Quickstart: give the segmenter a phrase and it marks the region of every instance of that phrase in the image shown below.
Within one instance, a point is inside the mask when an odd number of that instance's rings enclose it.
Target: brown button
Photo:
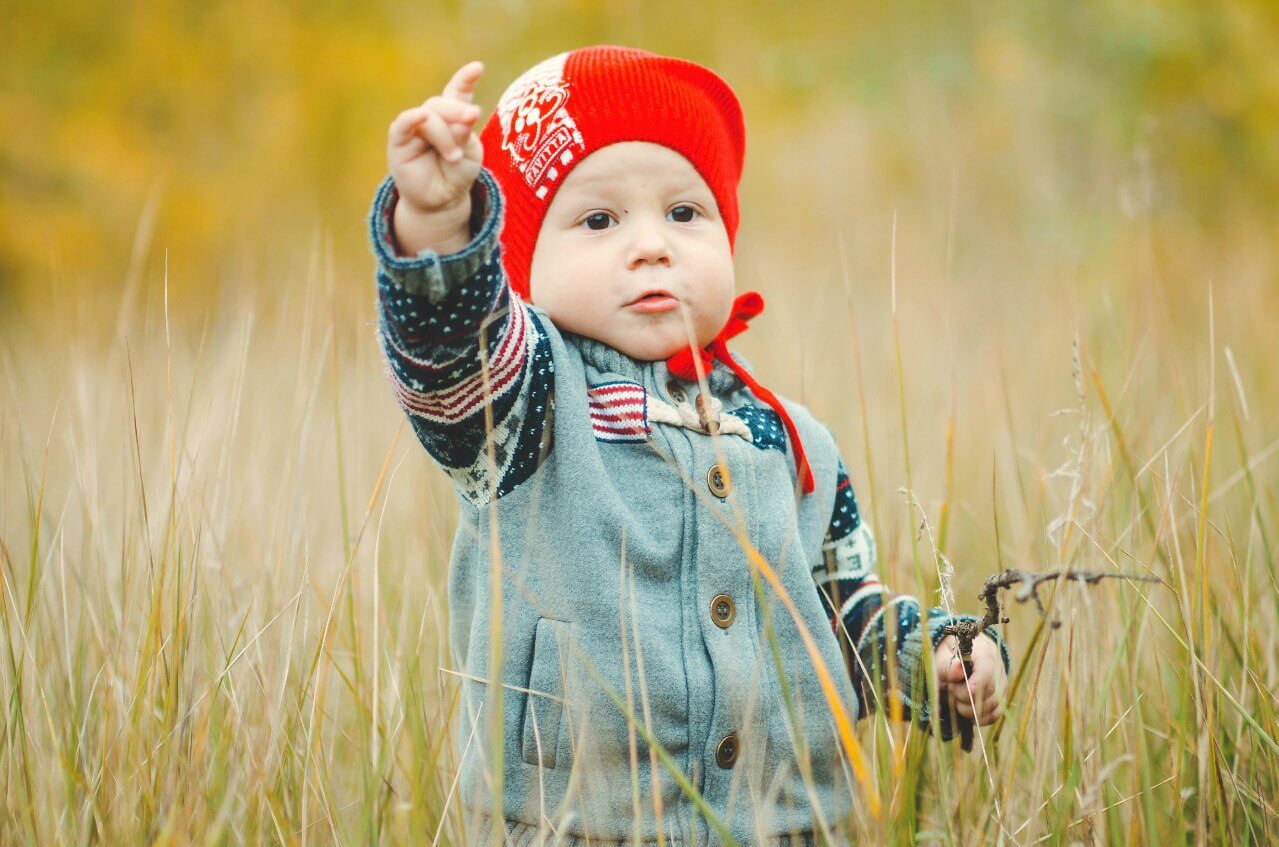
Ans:
[[[716,463],[709,470],[707,476],[707,483],[710,490],[715,496],[722,499],[727,497],[731,491],[732,487],[731,477],[727,467],[720,463]]]
[[[668,393],[676,403],[680,403],[686,400],[687,396],[678,380],[672,379],[668,381],[666,386]]]
[[[727,629],[735,621],[735,604],[731,597],[725,594],[719,594],[712,599],[710,609],[713,622],[722,629]]]
[[[735,733],[731,733],[722,739],[717,748],[716,753],[716,762],[721,768],[726,769],[732,768],[738,758],[739,750],[739,745],[737,737]]]

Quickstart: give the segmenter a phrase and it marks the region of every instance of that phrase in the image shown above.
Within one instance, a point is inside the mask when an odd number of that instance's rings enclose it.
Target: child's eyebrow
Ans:
[[[693,177],[680,175],[674,177],[662,179],[657,185],[659,191],[666,193],[689,193],[698,192],[709,196],[713,196],[708,187]],[[618,181],[615,177],[602,176],[587,176],[575,184],[573,193],[584,195],[611,195],[616,189]],[[580,201],[588,197],[578,197]]]

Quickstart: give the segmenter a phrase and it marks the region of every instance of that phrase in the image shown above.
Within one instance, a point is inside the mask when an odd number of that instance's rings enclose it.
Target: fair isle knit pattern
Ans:
[[[425,449],[445,469],[466,499],[479,506],[507,493],[533,473],[549,445],[541,443],[551,409],[552,368],[549,347],[537,318],[505,283],[495,233],[501,217],[501,197],[491,176],[483,172],[472,195],[476,210],[471,219],[483,221],[471,245],[434,263],[435,273],[407,269],[408,261],[397,255],[389,219],[399,195],[389,177],[380,186],[370,223],[379,266],[377,276],[379,332],[391,384]],[[485,411],[492,408],[492,426],[487,425]]]
[[[774,449],[784,454],[786,450],[786,434],[779,415],[770,407],[744,406],[731,410],[727,413],[744,421],[752,434],[752,444],[760,449]]]

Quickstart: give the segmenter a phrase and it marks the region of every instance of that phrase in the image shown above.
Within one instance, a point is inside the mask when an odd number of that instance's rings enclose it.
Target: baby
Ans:
[[[395,391],[425,449],[453,479],[462,503],[449,572],[450,647],[463,680],[457,739],[460,800],[475,813],[474,844],[499,836],[523,846],[552,831],[562,844],[810,844],[837,828],[858,798],[832,709],[836,698],[856,718],[896,700],[921,727],[930,725],[923,650],[933,648],[944,712],[935,720],[946,738],[954,719],[988,725],[999,717],[1009,655],[993,629],[977,639],[967,677],[943,626],[957,618],[890,591],[876,579],[874,540],[859,513],[844,463],[830,432],[803,407],[773,395],[725,345],[764,307],[758,293],[734,296],[733,253],[745,128],[738,100],[722,78],[694,63],[611,45],[556,55],[527,71],[506,90],[478,136],[472,90],[484,67],[476,61],[459,68],[441,94],[399,114],[388,128],[389,175],[377,192],[369,221],[377,270],[379,332]]]

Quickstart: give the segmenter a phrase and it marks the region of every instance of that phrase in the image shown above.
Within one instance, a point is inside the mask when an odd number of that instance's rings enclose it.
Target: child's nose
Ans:
[[[646,263],[659,264],[669,266],[671,257],[669,244],[662,226],[662,221],[652,220],[650,216],[631,215],[631,238],[628,248],[628,267],[634,269]]]

